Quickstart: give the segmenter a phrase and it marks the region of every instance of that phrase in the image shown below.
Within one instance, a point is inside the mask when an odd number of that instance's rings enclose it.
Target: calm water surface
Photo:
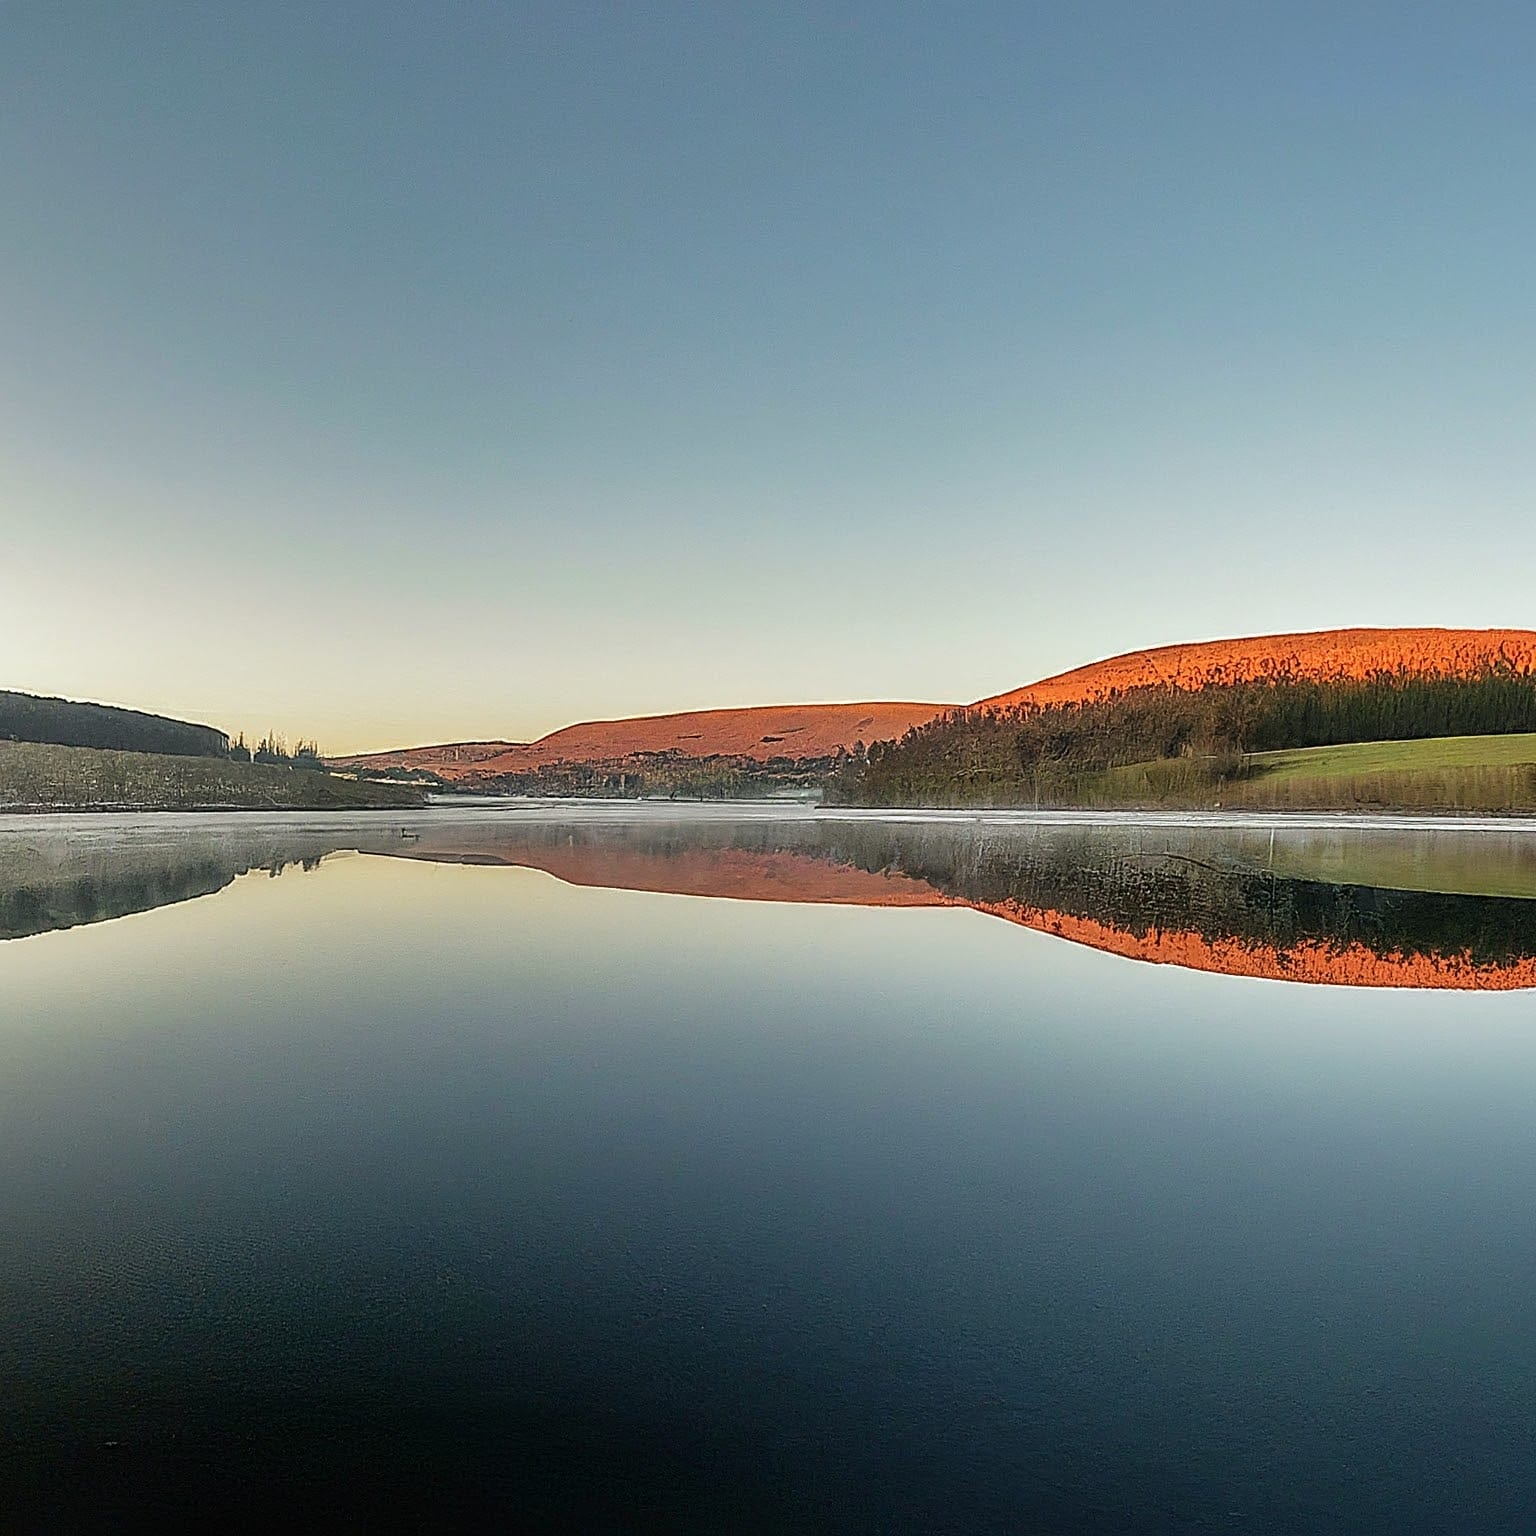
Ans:
[[[0,818],[0,1460],[13,1529],[81,1529],[148,1512],[222,1527],[286,1518],[350,1530],[403,1510],[427,1528],[727,1530],[1525,1532],[1536,1500],[1530,1426],[1536,1411],[1536,991],[1536,834],[1521,831],[1030,824],[566,809],[376,818]]]

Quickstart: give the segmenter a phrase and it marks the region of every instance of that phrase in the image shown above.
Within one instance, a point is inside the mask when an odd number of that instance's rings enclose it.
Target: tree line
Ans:
[[[230,747],[229,736],[215,728],[115,706],[78,702],[11,691],[0,691],[0,740],[199,757],[226,757]]]
[[[301,738],[291,748],[286,738],[271,730],[253,747],[242,734],[233,739],[216,728],[122,707],[0,690],[0,740],[102,750],[210,758],[292,768],[324,770],[323,758],[316,740]]]
[[[255,747],[248,745],[242,731],[228,747],[228,755],[233,761],[320,771],[324,771],[324,762],[316,740],[300,738],[292,749],[285,738],[269,731]]]

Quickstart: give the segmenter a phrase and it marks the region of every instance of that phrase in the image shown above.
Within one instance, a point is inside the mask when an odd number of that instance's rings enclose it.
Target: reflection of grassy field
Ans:
[[[1306,810],[1431,810],[1487,812],[1536,812],[1536,735],[1526,734],[1362,743],[1257,754],[1222,765],[1210,759],[1187,758],[1131,765],[1081,779],[1070,790],[1067,802],[1094,805],[1154,805],[1195,808],[1212,806]]]
[[[1464,834],[1449,841],[1434,834],[1406,836],[1380,832],[1299,845],[1280,839],[1267,858],[1261,855],[1253,862],[1283,877],[1415,891],[1443,892],[1474,896],[1536,898],[1536,835],[1504,838],[1491,834]]]
[[[0,741],[0,809],[329,809],[407,807],[423,804],[422,792],[415,787],[358,782],[311,771],[242,764],[221,759],[113,751]]]

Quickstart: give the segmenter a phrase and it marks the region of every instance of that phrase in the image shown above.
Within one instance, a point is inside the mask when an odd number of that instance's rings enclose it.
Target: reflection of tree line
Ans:
[[[804,870],[804,900],[821,900],[828,868],[870,875],[869,902],[882,900],[879,876],[900,875],[933,891],[935,900],[1080,918],[1140,939],[1164,931],[1286,952],[1308,944],[1341,952],[1357,944],[1378,955],[1462,959],[1475,966],[1507,966],[1536,957],[1536,901],[1399,890],[1270,874],[1252,847],[1239,838],[1176,831],[1018,828],[823,820],[562,825],[508,818],[505,822],[421,824],[420,836],[402,841],[398,827],[338,834],[306,833],[275,840],[202,839],[178,848],[113,845],[84,856],[11,848],[0,859],[0,937],[14,937],[103,920],[213,893],[253,869],[314,868],[329,851],[356,846],[432,861],[521,864],[562,874],[577,857],[584,883],[603,884],[605,867],[616,882],[661,891],[697,886],[701,860],[729,855],[733,894],[753,894],[741,884],[743,857],[764,859],[763,896],[794,901],[796,868]]]
[[[1303,943],[1341,951],[1357,943],[1378,954],[1466,959],[1477,966],[1506,965],[1536,956],[1536,902],[1519,898],[1396,890],[1282,876],[1208,851],[1196,839],[1145,833],[1128,842],[1099,833],[1037,836],[946,836],[947,828],[855,826],[843,835],[843,849],[863,867],[893,867],[961,900],[991,906],[1009,903],[1096,921],[1142,939],[1154,930],[1192,933],[1210,941],[1235,940],[1286,952]]]
[[[294,863],[312,871],[321,861],[318,851],[298,856],[267,850],[255,853],[206,842],[185,850],[144,850],[116,849],[57,863],[37,857],[28,849],[12,849],[0,862],[0,941],[100,922],[213,894],[230,885],[236,877],[262,867],[275,876]]]

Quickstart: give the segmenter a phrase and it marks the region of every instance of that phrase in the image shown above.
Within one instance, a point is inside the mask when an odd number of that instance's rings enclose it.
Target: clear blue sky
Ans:
[[[879,697],[965,700],[1142,644],[1349,623],[1536,624],[1536,198],[1536,12],[1527,6],[1376,4],[455,4],[0,0],[0,682],[318,736],[333,750],[472,736],[529,736],[577,718],[751,702]]]

